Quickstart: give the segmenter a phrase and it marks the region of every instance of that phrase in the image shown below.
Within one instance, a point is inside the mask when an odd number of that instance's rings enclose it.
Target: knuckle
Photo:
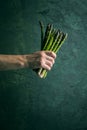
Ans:
[[[45,54],[44,51],[41,51],[40,55],[41,53],[41,57],[44,57]]]
[[[50,62],[49,65],[50,69],[51,68],[53,64]]]
[[[52,54],[55,60],[56,56],[56,55],[53,51]]]
[[[56,63],[55,62],[54,58],[53,60],[52,58],[52,64]]]
[[[58,56],[54,53],[55,54],[55,58]]]

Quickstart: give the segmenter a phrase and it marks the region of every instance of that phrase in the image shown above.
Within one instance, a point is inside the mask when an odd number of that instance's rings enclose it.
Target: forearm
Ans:
[[[48,51],[39,51],[31,54],[23,55],[0,55],[0,71],[3,70],[11,70],[25,68],[35,69],[43,67],[42,68],[49,70],[51,69],[53,64],[54,64],[54,61],[56,57],[56,54],[52,52]]]
[[[0,55],[0,70],[9,70],[20,69],[26,67],[26,60],[25,55]]]

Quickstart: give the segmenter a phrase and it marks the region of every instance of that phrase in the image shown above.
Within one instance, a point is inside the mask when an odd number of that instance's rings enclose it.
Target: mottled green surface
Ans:
[[[28,69],[24,69],[15,71],[6,71],[0,72],[0,130],[87,130],[87,0],[27,0],[1,0],[0,3],[0,53],[7,54],[22,54],[31,53],[40,49],[40,30],[38,22],[41,19],[45,24],[49,23],[53,23],[55,27],[61,29],[69,34],[68,39],[64,44],[59,52],[57,57],[56,62],[53,68],[48,74],[47,78],[45,80],[38,78],[36,74],[32,70]]]

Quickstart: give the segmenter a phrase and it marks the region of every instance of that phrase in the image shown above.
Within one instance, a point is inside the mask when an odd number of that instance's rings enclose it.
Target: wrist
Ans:
[[[32,55],[30,54],[26,55],[23,55],[24,63],[24,68],[29,68],[30,67],[30,63],[32,58],[31,59]]]

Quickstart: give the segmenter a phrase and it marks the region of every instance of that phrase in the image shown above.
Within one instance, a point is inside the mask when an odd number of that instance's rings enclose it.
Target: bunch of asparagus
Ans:
[[[41,50],[45,50],[54,51],[52,52],[57,53],[64,42],[67,37],[67,33],[64,33],[58,29],[58,30],[53,27],[53,25],[49,24],[47,25],[45,33],[44,32],[44,26],[42,22],[40,20],[39,24],[40,22],[41,34]],[[47,75],[47,70],[42,68],[40,68],[37,72],[37,73],[41,78],[45,78]]]

